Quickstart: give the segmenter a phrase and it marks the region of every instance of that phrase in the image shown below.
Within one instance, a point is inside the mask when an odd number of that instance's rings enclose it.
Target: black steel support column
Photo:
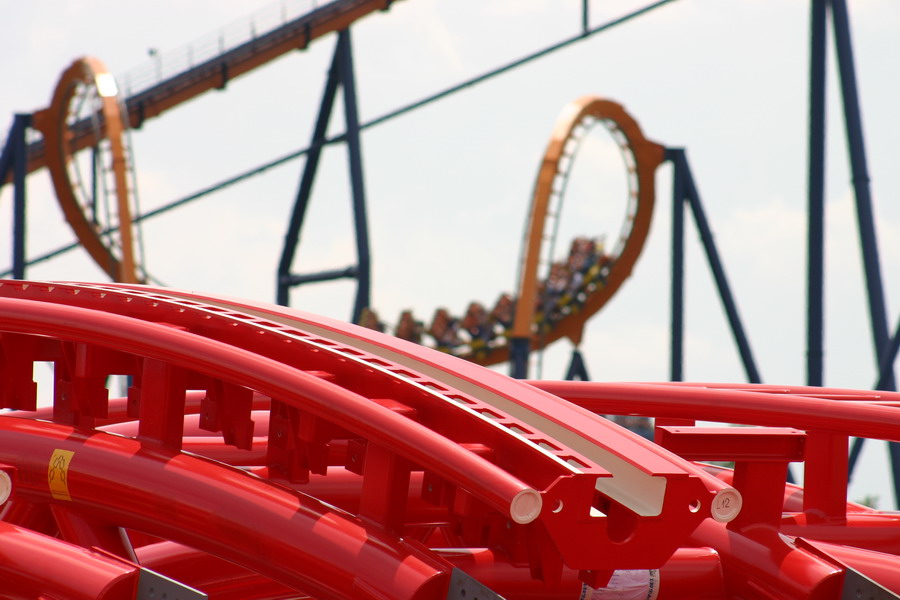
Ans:
[[[687,193],[687,198],[693,214],[709,264],[719,292],[748,380],[752,383],[760,383],[761,380],[743,327],[715,245],[712,233],[703,210],[698,192],[696,188],[686,156],[682,154],[683,160],[679,162],[683,168],[684,185]]]
[[[26,132],[31,123],[32,114],[17,114],[14,118],[13,124],[0,157],[0,182],[5,181],[12,170],[14,191],[13,208],[13,218],[12,277],[16,279],[24,279],[26,263],[26,177],[27,173]]]
[[[14,144],[16,125],[15,118],[8,134],[2,150],[0,153],[0,187],[8,176],[13,164]]]
[[[338,45],[338,54],[340,58],[340,72],[344,98],[348,153],[352,190],[357,248],[357,293],[352,316],[353,322],[359,322],[363,309],[370,307],[370,257],[368,231],[360,138],[360,128],[358,115],[351,42],[349,29],[339,32]]]
[[[25,279],[26,257],[26,182],[27,168],[26,145],[26,131],[31,122],[31,114],[17,114],[15,118],[15,139],[13,164],[14,178],[14,212],[13,235],[14,239],[13,258],[13,279]]]
[[[582,0],[582,36],[587,37],[589,34],[589,0]]]
[[[880,358],[879,365],[878,378],[872,389],[879,390],[889,390],[886,383],[888,379],[893,377],[893,365],[900,350],[900,323],[897,328]],[[850,450],[848,462],[848,480],[852,477],[866,438],[855,438]],[[889,447],[895,491],[895,497],[900,505],[900,495],[897,491],[898,474],[895,466],[900,463],[896,458],[896,442],[890,442]]]
[[[338,57],[340,50],[339,45],[335,51],[326,82],[316,124],[310,145],[288,230],[278,271],[277,288],[277,303],[288,307],[290,288],[298,283],[294,281],[290,271],[299,241],[301,231],[309,201],[336,94],[338,84],[340,79]]]
[[[589,381],[590,378],[586,368],[586,364],[579,349],[577,347],[573,349],[571,360],[565,378],[565,379],[571,381]]]
[[[807,385],[818,386],[823,385],[824,304],[824,187],[826,112],[826,79],[827,5],[829,0],[811,0],[811,29],[809,125],[808,220],[808,233],[807,330]]]
[[[683,381],[683,347],[684,325],[684,207],[686,195],[684,181],[684,173],[686,160],[684,149],[667,149],[666,157],[673,165],[672,225],[671,326],[670,381]]]
[[[847,8],[844,0],[832,0],[832,16],[844,107],[844,113],[856,203],[859,228],[867,286],[872,333],[878,363],[889,344],[889,336],[874,219],[861,117]],[[894,378],[892,372],[884,383],[887,389],[894,389]]]
[[[885,390],[885,381],[893,375],[893,365],[900,350],[900,325],[899,323],[891,339],[888,346],[882,354],[880,361],[878,379],[874,389],[879,390]]]
[[[840,78],[844,117],[856,204],[858,224],[868,296],[870,319],[876,359],[879,368],[876,389],[891,390],[897,389],[892,365],[900,342],[900,328],[893,338],[889,337],[874,218],[856,78],[848,13],[845,0],[828,0],[831,6],[837,58]],[[900,503],[900,444],[892,442],[888,444],[891,463],[895,501]],[[864,438],[855,438],[849,457],[848,471],[851,478],[862,449]]]
[[[363,309],[369,305],[370,291],[370,259],[359,125],[350,36],[348,29],[340,32],[325,87],[315,128],[313,134],[288,229],[277,275],[277,303],[288,306],[290,288],[296,285],[346,278],[356,278],[358,284],[352,317],[352,321],[358,321]],[[300,235],[311,196],[314,181],[326,137],[328,125],[339,85],[343,88],[345,119],[347,131],[342,137],[347,143],[357,247],[357,264],[343,269],[336,269],[314,274],[299,275],[291,273],[291,268],[300,239]]]
[[[510,376],[517,379],[524,379],[528,377],[528,364],[530,352],[530,338],[510,338],[509,342],[510,346]]]
[[[307,156],[297,196],[287,232],[278,271],[277,286],[277,303],[284,306],[289,306],[289,293],[292,286],[298,284],[291,275],[291,268],[300,239],[300,235],[309,201],[336,94],[339,78],[338,56],[340,49],[336,48],[325,86],[317,120]]]

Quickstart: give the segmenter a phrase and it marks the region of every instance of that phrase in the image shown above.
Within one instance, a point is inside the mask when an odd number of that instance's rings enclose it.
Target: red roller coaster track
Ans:
[[[843,589],[872,593],[872,578],[897,593],[900,580],[893,566],[900,544],[897,516],[850,504],[835,477],[846,477],[846,437],[850,433],[900,441],[899,394],[771,387],[521,382],[462,360],[359,327],[274,306],[140,286],[8,281],[0,284],[0,396],[4,407],[19,409],[0,416],[0,462],[6,487],[0,532],[4,594],[12,598],[144,598],[149,587],[176,586],[182,597],[245,598],[486,598],[571,598],[583,591],[604,599],[606,586],[643,588],[644,598],[840,598]],[[611,423],[596,413],[641,414],[658,417],[657,446]],[[34,363],[53,363],[53,407],[38,408]],[[806,461],[806,489],[783,484],[789,461]],[[737,428],[696,428],[684,420],[695,416],[758,426]],[[111,400],[107,384],[113,374],[130,377],[126,397]],[[735,461],[734,471],[692,463],[706,459]]]

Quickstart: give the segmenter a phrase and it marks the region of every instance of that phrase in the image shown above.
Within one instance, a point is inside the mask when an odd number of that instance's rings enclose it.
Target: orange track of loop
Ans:
[[[66,218],[82,245],[97,264],[115,281],[138,282],[133,252],[132,223],[127,176],[123,123],[117,96],[100,96],[102,103],[99,117],[101,130],[95,132],[94,146],[106,137],[110,143],[111,164],[104,167],[112,169],[117,200],[118,234],[121,256],[117,256],[103,241],[99,228],[89,220],[78,201],[68,167],[74,156],[68,141],[74,134],[67,126],[67,118],[78,84],[95,87],[98,76],[108,75],[108,71],[101,61],[90,56],[75,61],[62,75],[53,95],[50,107],[35,114],[35,125],[43,133],[45,144],[45,159],[58,200]]]
[[[516,301],[505,294],[490,315],[480,304],[473,302],[465,318],[453,318],[444,308],[437,311],[429,332],[440,349],[482,365],[498,364],[509,359],[509,348],[503,337],[530,338],[532,349],[543,348],[565,336],[578,346],[581,340],[585,323],[606,304],[630,274],[641,252],[649,230],[655,198],[655,170],[664,160],[664,147],[645,138],[638,124],[620,104],[595,96],[584,96],[569,104],[558,118],[542,161],[529,214],[521,274]],[[584,292],[583,301],[556,320],[540,319],[536,311],[540,295],[539,265],[551,197],[554,191],[554,181],[561,172],[565,148],[579,125],[586,117],[612,122],[625,139],[635,162],[637,206],[630,232],[620,254],[613,258],[605,277],[597,276],[591,286],[584,285],[577,291]],[[415,321],[410,313],[405,312],[395,330],[395,335],[411,341],[420,341],[423,325]],[[472,317],[476,312],[480,317],[480,328],[490,328],[493,335],[489,341],[474,338],[468,346],[458,339],[455,332],[470,329],[468,322],[479,320]],[[375,312],[367,312],[360,324],[375,329],[384,329]],[[612,258],[601,252],[594,252],[592,272],[599,272],[600,262]],[[503,331],[499,335],[492,329],[498,325]],[[442,342],[442,339],[453,339],[457,344]]]
[[[551,331],[538,338],[533,331],[535,302],[518,302],[512,337],[532,337],[532,347],[541,347],[566,336],[576,344],[580,342],[584,325],[589,318],[603,307],[629,275],[641,251],[649,229],[655,196],[654,178],[655,170],[664,158],[664,148],[645,138],[637,122],[617,103],[595,96],[583,96],[566,107],[557,120],[539,172],[530,214],[522,277],[518,292],[518,298],[536,298],[538,283],[538,266],[554,179],[559,172],[566,145],[578,125],[586,117],[612,121],[625,137],[636,162],[638,205],[631,232],[620,255],[615,260],[605,282],[588,296],[581,310],[560,320]]]

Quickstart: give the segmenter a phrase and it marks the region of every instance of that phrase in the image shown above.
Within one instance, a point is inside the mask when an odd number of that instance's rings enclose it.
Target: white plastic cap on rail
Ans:
[[[11,478],[5,471],[0,471],[0,505],[5,504],[9,499],[11,495],[13,486]]]
[[[728,487],[717,492],[712,502],[711,511],[713,519],[718,522],[727,523],[733,520],[737,517],[741,510],[743,502],[742,496],[737,489]]]
[[[533,489],[529,488],[518,492],[510,504],[510,515],[513,521],[520,524],[527,524],[533,521],[539,516],[542,506],[542,498],[539,492]]]

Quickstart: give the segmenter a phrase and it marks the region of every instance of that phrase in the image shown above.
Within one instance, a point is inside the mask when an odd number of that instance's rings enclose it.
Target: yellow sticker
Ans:
[[[54,499],[71,501],[68,488],[68,468],[75,452],[60,449],[56,449],[52,454],[48,468],[48,481],[51,494]]]

